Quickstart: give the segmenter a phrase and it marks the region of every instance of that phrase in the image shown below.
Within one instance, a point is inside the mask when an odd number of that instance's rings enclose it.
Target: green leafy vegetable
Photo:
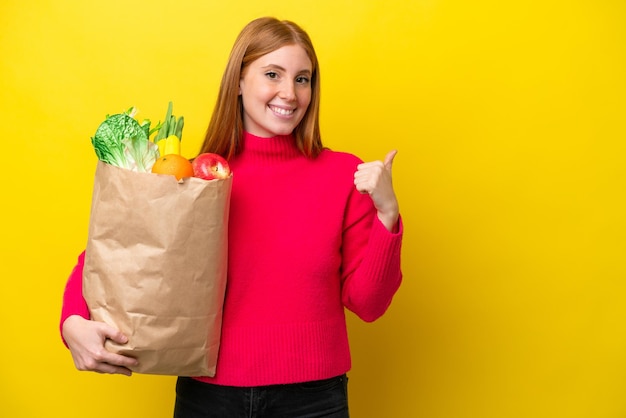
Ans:
[[[158,147],[149,140],[150,131],[150,121],[144,120],[141,125],[131,115],[135,112],[133,107],[126,112],[109,116],[101,123],[91,141],[98,158],[106,163],[135,171],[146,172],[150,171],[154,162],[159,156]]]
[[[126,138],[122,141],[124,145],[124,157],[127,164],[126,168],[128,168],[134,171],[145,172],[150,172],[156,160],[159,156],[158,146],[149,140],[135,136],[131,138]]]

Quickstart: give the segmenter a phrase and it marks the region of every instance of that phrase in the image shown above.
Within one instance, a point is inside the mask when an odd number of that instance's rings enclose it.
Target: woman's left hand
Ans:
[[[392,183],[392,166],[397,150],[393,150],[388,153],[383,161],[375,161],[362,163],[357,166],[357,170],[354,175],[354,183],[358,191],[362,193],[368,193],[372,199],[375,207],[377,210],[378,217],[383,224],[389,231],[393,231],[397,224],[399,213],[399,207]]]

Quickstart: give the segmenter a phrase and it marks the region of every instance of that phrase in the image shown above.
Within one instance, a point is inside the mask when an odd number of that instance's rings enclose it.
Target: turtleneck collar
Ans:
[[[302,157],[303,155],[297,146],[293,135],[280,135],[268,138],[259,137],[245,131],[243,133],[243,156],[270,161],[283,161],[292,159],[296,157]]]

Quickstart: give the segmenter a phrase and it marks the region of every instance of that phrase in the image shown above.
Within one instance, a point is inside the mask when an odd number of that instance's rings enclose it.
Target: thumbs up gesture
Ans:
[[[362,193],[368,193],[372,199],[375,207],[377,210],[378,217],[383,224],[389,231],[393,231],[397,223],[399,212],[399,207],[392,183],[392,163],[398,151],[393,150],[388,153],[383,161],[379,161],[365,162],[357,166],[357,170],[354,175],[354,183],[358,191]]]

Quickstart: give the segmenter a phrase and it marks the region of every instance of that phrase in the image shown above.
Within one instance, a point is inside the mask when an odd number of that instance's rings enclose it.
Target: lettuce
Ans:
[[[119,167],[141,172],[149,172],[159,155],[158,146],[149,140],[150,122],[145,120],[141,125],[127,113],[122,113],[109,116],[101,123],[91,141],[97,156],[102,161]]]
[[[127,164],[125,168],[141,172],[150,172],[156,160],[159,156],[158,146],[154,143],[146,139],[136,137],[126,138],[122,141],[124,145],[124,158]]]

